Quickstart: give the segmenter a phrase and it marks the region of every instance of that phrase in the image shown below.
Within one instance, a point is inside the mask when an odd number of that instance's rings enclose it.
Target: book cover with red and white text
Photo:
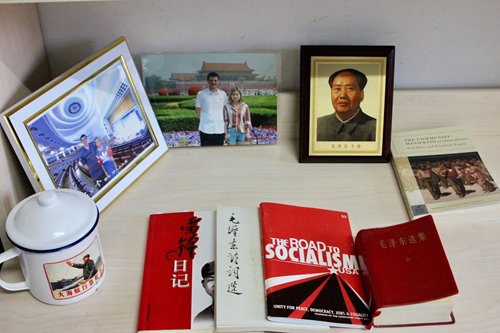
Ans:
[[[262,240],[267,309],[268,320],[345,327],[364,327],[371,322],[371,315],[367,304],[359,265],[354,250],[354,243],[347,213],[336,211],[271,203],[260,203],[261,215]]]
[[[215,242],[215,212],[181,212],[175,213],[154,214],[150,216],[149,223],[138,324],[138,332],[161,331],[214,331],[214,321],[213,300],[215,284],[214,278]]]

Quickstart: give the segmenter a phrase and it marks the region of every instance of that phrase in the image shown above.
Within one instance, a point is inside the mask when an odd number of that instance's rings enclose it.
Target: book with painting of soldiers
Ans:
[[[500,201],[500,191],[497,184],[479,154],[467,132],[463,129],[454,127],[397,133],[392,135],[392,163],[409,214],[411,218],[427,214],[442,212],[462,208],[477,206]]]
[[[215,328],[214,321],[215,255],[215,212],[181,212],[175,213],[154,214],[150,216],[146,249],[138,324],[138,332],[200,332],[213,332]]]

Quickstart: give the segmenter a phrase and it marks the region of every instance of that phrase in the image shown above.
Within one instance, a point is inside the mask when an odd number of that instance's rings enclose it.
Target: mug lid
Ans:
[[[94,229],[98,221],[98,210],[93,200],[84,193],[69,189],[57,189],[37,193],[18,203],[8,215],[6,223],[6,233],[11,242],[16,246],[24,250],[35,252],[55,251],[74,244],[78,242]]]

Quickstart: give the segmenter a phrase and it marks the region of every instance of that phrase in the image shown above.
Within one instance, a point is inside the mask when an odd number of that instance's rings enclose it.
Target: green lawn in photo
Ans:
[[[152,107],[161,129],[163,133],[168,133],[178,131],[197,131],[199,121],[196,116],[195,109],[195,102],[196,96],[149,96]],[[244,101],[249,105],[251,116],[252,124],[254,128],[263,127],[277,127],[277,96],[260,95],[262,96],[244,96]]]

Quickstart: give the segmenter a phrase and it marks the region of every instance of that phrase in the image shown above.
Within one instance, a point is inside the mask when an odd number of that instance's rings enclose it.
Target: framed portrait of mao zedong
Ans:
[[[390,155],[390,140],[391,128],[395,46],[301,46],[300,125],[299,162],[388,162]]]

